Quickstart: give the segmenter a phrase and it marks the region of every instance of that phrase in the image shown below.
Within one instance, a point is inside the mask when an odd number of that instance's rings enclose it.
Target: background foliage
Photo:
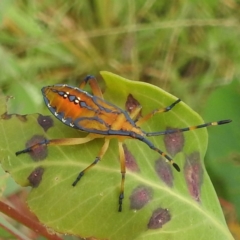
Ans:
[[[228,130],[210,129],[209,151],[205,160],[226,214],[229,225],[235,236],[239,237],[240,202],[239,195],[239,154],[238,131],[240,118],[238,108],[240,98],[239,91],[240,31],[239,26],[240,2],[232,0],[206,0],[196,3],[189,0],[174,2],[150,0],[126,1],[95,0],[89,1],[57,1],[1,0],[0,6],[0,87],[4,93],[15,97],[10,111],[23,114],[39,112],[44,108],[42,98],[39,90],[42,86],[62,82],[77,86],[80,80],[86,75],[90,73],[99,77],[99,70],[106,70],[137,81],[145,81],[158,86],[180,98],[203,116],[206,121],[230,118],[234,120]]]

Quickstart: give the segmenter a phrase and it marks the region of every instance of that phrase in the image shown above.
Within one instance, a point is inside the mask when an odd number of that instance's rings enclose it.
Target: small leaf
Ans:
[[[180,150],[174,151],[174,161],[182,168],[180,173],[172,169],[171,184],[167,184],[159,176],[158,163],[160,155],[145,144],[135,139],[125,140],[125,150],[137,166],[136,171],[127,168],[125,183],[125,197],[123,201],[123,212],[118,212],[118,200],[121,177],[117,142],[115,138],[111,140],[109,149],[103,159],[83,176],[79,183],[74,188],[72,184],[81,170],[93,162],[103,144],[103,139],[97,139],[85,144],[73,146],[50,146],[46,149],[37,149],[35,156],[26,153],[15,157],[15,152],[24,149],[29,142],[33,142],[38,138],[54,139],[55,138],[82,137],[86,135],[63,124],[52,116],[50,116],[53,122],[47,129],[38,122],[40,114],[32,114],[25,117],[26,121],[21,121],[17,115],[12,115],[7,119],[1,119],[1,135],[4,136],[0,139],[2,167],[22,186],[33,186],[28,198],[29,206],[43,224],[59,232],[77,235],[83,237],[92,236],[102,239],[194,239],[198,236],[204,239],[233,239],[227,228],[217,197],[203,164],[203,160],[207,145],[207,130],[203,129],[184,133],[184,143]],[[174,102],[177,98],[152,85],[128,80],[108,72],[101,72],[106,84],[105,99],[124,109],[127,99],[130,94],[142,105],[142,116],[156,109],[168,106]],[[141,126],[147,132],[161,131],[169,128],[180,128],[203,123],[202,119],[184,103],[180,103],[167,113],[158,114]],[[189,181],[186,177],[186,166],[192,165],[191,156],[198,155],[198,164],[203,171],[195,179],[202,179],[194,185],[198,192],[198,200],[189,189]],[[166,151],[163,136],[149,138],[157,148]],[[2,105],[1,112],[7,112]],[[199,174],[192,170],[191,174]]]

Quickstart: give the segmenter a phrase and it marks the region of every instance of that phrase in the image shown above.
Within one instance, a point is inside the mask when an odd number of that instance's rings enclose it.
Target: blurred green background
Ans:
[[[9,111],[24,114],[45,111],[40,90],[42,86],[57,83],[67,83],[77,86],[86,74],[93,74],[99,77],[99,70],[106,70],[137,81],[144,81],[156,85],[180,98],[201,115],[205,121],[213,121],[228,118],[233,119],[233,123],[227,126],[209,129],[209,147],[205,161],[206,165],[218,194],[230,228],[236,237],[240,237],[240,176],[239,172],[240,154],[239,134],[240,118],[239,108],[240,102],[240,2],[233,0],[205,0],[197,2],[189,0],[181,1],[133,0],[87,0],[56,1],[46,0],[0,0],[0,89],[4,94],[15,96]]]

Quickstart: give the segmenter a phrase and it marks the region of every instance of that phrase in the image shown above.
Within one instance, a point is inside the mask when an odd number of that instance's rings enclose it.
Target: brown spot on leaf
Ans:
[[[135,158],[132,154],[128,149],[126,145],[124,143],[123,146],[125,156],[125,160],[126,168],[133,172],[138,172],[140,171]]]
[[[127,112],[131,114],[135,109],[136,111],[136,108],[141,107],[140,103],[134,98],[132,94],[129,94],[127,98],[127,100],[125,104],[125,108]],[[135,118],[138,119],[141,115],[141,109]]]
[[[185,178],[188,188],[189,192],[193,199],[197,201],[198,202],[200,202],[200,198],[201,188],[203,177],[203,170],[202,165],[200,160],[200,156],[199,152],[194,152],[188,156],[186,156],[186,160],[184,168],[184,174]]]
[[[46,133],[48,129],[53,126],[53,122],[54,123],[52,118],[50,117],[52,116],[44,116],[40,114],[39,115],[37,120],[39,124],[42,128],[43,128]]]
[[[160,179],[168,186],[171,187],[173,186],[173,176],[172,169],[169,163],[167,163],[165,159],[161,157],[160,158],[156,160],[155,165],[155,170]]]
[[[138,210],[142,208],[151,200],[153,196],[153,192],[151,188],[150,187],[142,186],[138,186],[138,187],[134,189],[130,197],[129,196],[130,202],[130,208],[136,210]]]
[[[16,116],[20,121],[25,122],[27,121],[27,119],[26,115],[22,115],[16,114]]]
[[[42,167],[39,167],[35,168],[33,172],[28,176],[28,179],[32,187],[36,188],[37,187],[38,187],[42,179],[42,176],[44,172],[44,168]]]
[[[37,144],[45,140],[45,137],[40,135],[34,135],[31,139],[27,141],[26,146],[26,148],[28,148],[34,145],[35,145],[29,153],[29,154],[34,161],[39,161],[45,159],[47,156],[48,152],[46,144]]]
[[[14,114],[9,114],[8,111],[8,106],[7,104],[10,99],[14,99],[13,98],[12,96],[8,96],[6,97],[5,108],[6,112],[0,115],[0,119],[7,120],[11,119],[13,115],[14,116],[17,117],[20,121],[25,122],[27,121],[27,119],[26,115]]]
[[[168,209],[158,208],[153,212],[148,224],[148,228],[151,229],[157,229],[162,228],[162,226],[166,223],[171,220],[171,216]]]
[[[1,114],[0,119],[7,120],[11,118],[13,116],[10,114],[8,114],[7,101],[8,103],[9,99],[14,98],[11,96],[6,96],[5,105],[5,113]]]
[[[185,142],[184,136],[182,132],[174,132],[176,133],[168,134],[164,135],[164,141],[167,152],[172,156],[174,156],[183,149],[184,145],[184,140]],[[175,129],[173,128],[167,127],[167,129],[165,130]]]
[[[8,120],[11,119],[12,116],[16,116],[20,121],[25,122],[27,121],[27,119],[26,115],[13,114],[9,114],[6,112],[2,114],[0,118],[4,120]]]
[[[1,114],[1,119],[5,120],[9,120],[12,116],[12,115],[7,113],[6,111],[5,113]]]

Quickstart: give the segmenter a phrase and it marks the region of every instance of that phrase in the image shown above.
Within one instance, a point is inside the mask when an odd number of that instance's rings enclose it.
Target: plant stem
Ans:
[[[25,216],[20,213],[15,209],[12,207],[1,201],[0,202],[0,212],[1,212],[10,217],[14,219],[18,222],[26,226],[37,233],[38,234],[43,236],[50,240],[62,240],[62,238],[61,238],[54,233],[55,234],[50,234],[48,230],[40,223]]]

